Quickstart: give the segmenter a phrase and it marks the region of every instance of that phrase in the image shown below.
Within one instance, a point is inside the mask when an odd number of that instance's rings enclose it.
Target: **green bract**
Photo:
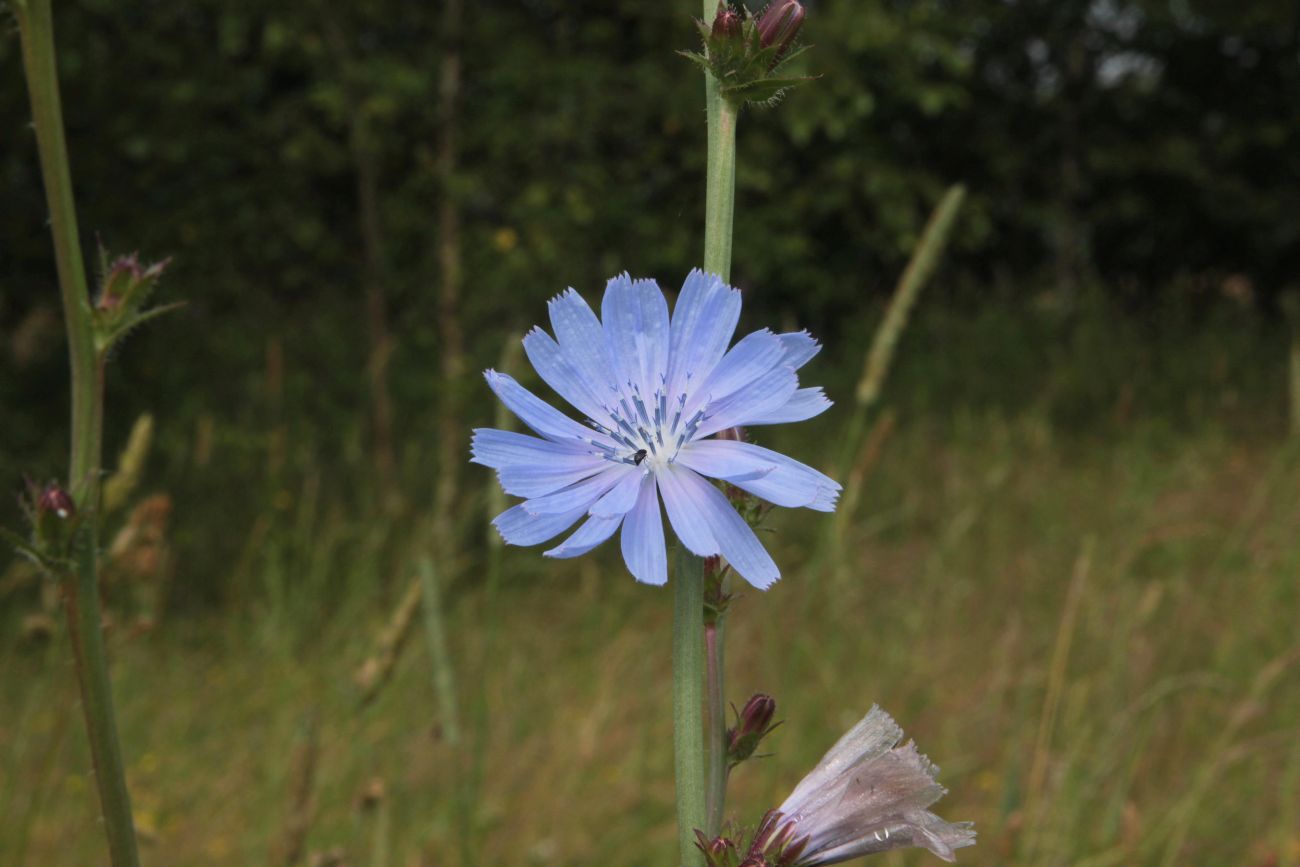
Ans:
[[[812,76],[793,76],[786,74],[791,61],[807,50],[808,45],[791,49],[788,42],[779,41],[764,47],[758,20],[746,10],[738,32],[733,28],[721,28],[702,21],[696,21],[704,43],[702,52],[678,52],[717,78],[722,96],[737,104],[752,103],[769,106],[778,102],[789,89],[812,80]]]

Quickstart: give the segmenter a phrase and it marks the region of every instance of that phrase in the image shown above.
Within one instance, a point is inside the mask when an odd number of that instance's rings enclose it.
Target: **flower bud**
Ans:
[[[720,5],[719,10],[712,24],[711,35],[713,39],[724,39],[731,40],[739,38],[742,34],[743,20],[740,14],[727,5]]]
[[[795,39],[803,23],[806,12],[799,0],[774,0],[763,12],[757,21],[760,43],[765,49],[776,45],[777,49],[773,65],[781,58]]]
[[[37,499],[37,512],[38,518],[43,518],[48,514],[60,520],[66,520],[76,516],[76,505],[70,494],[56,483],[49,483]]]
[[[736,726],[728,730],[728,762],[733,766],[751,757],[762,739],[776,727],[771,723],[776,709],[776,702],[771,696],[764,694],[755,694],[746,703],[737,716]]]
[[[49,557],[60,557],[65,555],[76,525],[77,509],[72,496],[56,483],[50,483],[37,493],[33,488],[28,513],[34,525],[36,549]]]
[[[138,254],[133,253],[115,259],[105,267],[95,308],[99,318],[113,321],[138,309],[164,273],[170,260],[166,260],[145,266],[140,261]]]
[[[737,848],[735,842],[722,836],[710,840],[704,833],[697,829],[695,833],[696,839],[696,847],[703,853],[707,867],[730,867],[734,864]]]

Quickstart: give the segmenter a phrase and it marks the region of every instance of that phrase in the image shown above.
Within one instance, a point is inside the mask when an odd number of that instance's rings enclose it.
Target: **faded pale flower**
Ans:
[[[699,556],[721,555],[752,585],[763,590],[780,577],[778,568],[753,531],[708,478],[723,480],[776,505],[833,511],[841,486],[820,472],[764,447],[711,437],[729,428],[801,421],[821,413],[831,405],[819,388],[800,388],[796,371],[821,348],[807,333],[753,332],[728,350],[740,314],[741,294],[718,278],[696,270],[687,278],[670,318],[666,297],[654,281],[620,276],[608,281],[599,318],[572,288],[549,302],[554,337],[535,327],[524,340],[525,352],[542,379],[586,418],[583,425],[543,401],[509,376],[490,370],[484,375],[497,396],[539,437],[487,428],[474,431],[472,461],[495,468],[504,491],[527,499],[494,519],[494,525],[509,544],[533,545],[550,540],[582,519],[580,527],[546,556],[571,558],[588,552],[621,529],[622,556],[636,580],[658,585],[667,582],[666,547],[659,503],[661,497],[672,528],[685,547]]]
[[[861,856],[908,846],[922,847],[947,861],[955,860],[954,850],[976,843],[972,823],[949,823],[926,809],[947,792],[936,780],[939,769],[918,752],[913,741],[899,747],[904,732],[885,711],[873,706],[869,713],[831,748],[813,771],[804,778],[777,811],[781,817],[777,827],[782,838],[802,847],[798,858],[790,863],[804,867],[838,863]]]

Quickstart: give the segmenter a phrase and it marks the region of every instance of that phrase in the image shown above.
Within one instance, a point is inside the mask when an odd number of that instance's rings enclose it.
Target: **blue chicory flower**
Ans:
[[[764,590],[779,578],[779,570],[750,527],[707,477],[728,482],[776,505],[833,511],[841,487],[829,477],[781,454],[750,443],[709,438],[729,428],[800,421],[818,415],[831,405],[820,388],[800,388],[796,371],[818,352],[821,346],[805,332],[776,335],[767,329],[752,333],[727,350],[740,315],[741,293],[717,277],[695,270],[687,277],[670,319],[666,298],[654,280],[633,280],[625,274],[608,281],[599,318],[572,288],[548,302],[555,339],[537,327],[524,338],[525,353],[543,380],[587,418],[585,427],[540,399],[509,376],[490,369],[484,375],[496,395],[539,437],[492,429],[474,430],[472,461],[496,469],[503,490],[526,500],[498,516],[493,523],[508,544],[533,545],[552,539],[586,516],[580,528],[545,556],[575,557],[594,549],[622,527],[621,544],[626,565],[637,580],[662,586],[667,580],[667,558],[659,501],[661,495],[673,530],[687,549],[700,556],[722,555],[751,585]]]

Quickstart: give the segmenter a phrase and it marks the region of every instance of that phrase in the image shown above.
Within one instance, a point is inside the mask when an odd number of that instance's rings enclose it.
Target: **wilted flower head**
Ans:
[[[661,585],[667,581],[667,555],[659,504],[661,494],[672,528],[686,548],[699,556],[722,555],[747,582],[763,590],[780,577],[778,568],[753,531],[708,478],[723,480],[776,505],[833,511],[841,486],[820,472],[773,451],[749,443],[709,438],[728,428],[800,421],[816,416],[831,405],[819,388],[800,388],[796,371],[821,348],[806,332],[777,335],[767,330],[754,332],[727,350],[740,315],[741,294],[718,278],[696,270],[687,279],[670,318],[666,297],[654,281],[620,276],[608,281],[599,318],[572,288],[548,303],[555,337],[536,327],[524,338],[525,353],[544,381],[587,418],[584,426],[557,410],[505,375],[489,369],[485,375],[494,392],[538,437],[492,429],[475,430],[471,460],[496,469],[504,491],[527,500],[498,516],[493,523],[509,544],[534,545],[551,539],[585,517],[581,527],[546,556],[573,557],[588,552],[621,529],[622,553],[629,569],[638,581]]]
[[[971,823],[950,823],[925,809],[947,792],[936,780],[939,769],[918,752],[913,741],[898,748],[903,732],[888,714],[875,707],[827,752],[813,771],[804,778],[777,811],[781,816],[774,833],[794,844],[803,843],[798,859],[790,863],[804,867],[839,863],[856,857],[908,846],[920,846],[949,862],[955,860],[954,850],[975,844],[975,833]]]

